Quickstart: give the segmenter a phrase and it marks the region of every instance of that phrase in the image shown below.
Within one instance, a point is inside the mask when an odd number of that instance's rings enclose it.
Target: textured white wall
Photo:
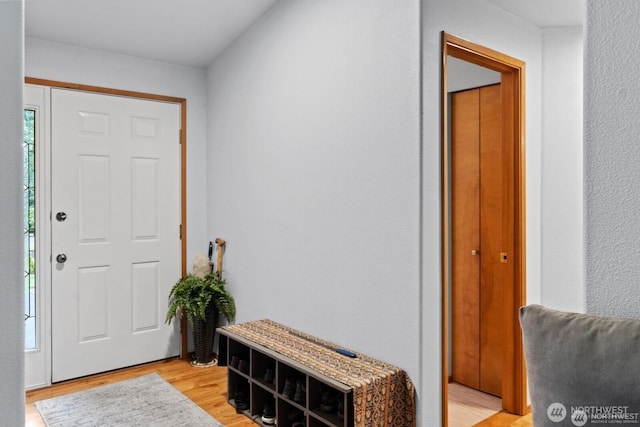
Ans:
[[[238,322],[267,317],[404,367],[416,382],[420,379],[420,291],[419,258],[420,170],[419,1],[395,2],[360,0],[282,0],[209,67],[209,228],[226,240],[225,273],[238,304]]]
[[[210,226],[229,242],[225,262],[226,274],[239,303],[239,321],[268,316],[398,363],[417,372],[418,262],[419,152],[418,7],[415,1],[403,6],[364,1],[281,1],[209,68]],[[399,323],[406,331],[398,334]]]
[[[560,310],[584,312],[583,243],[583,155],[583,120],[582,116],[583,76],[583,36],[581,27],[565,28],[543,30],[543,48],[542,163],[542,305]]]
[[[541,30],[481,1],[422,0],[424,39],[424,141],[419,141],[419,2],[392,4],[364,1],[282,1],[209,68],[209,135],[210,139],[209,226],[229,241],[225,262],[226,275],[239,304],[239,321],[268,316],[407,368],[418,388],[419,425],[436,425],[440,417],[440,111],[440,31],[445,30],[527,61],[528,301],[540,302],[540,226]],[[423,238],[422,251],[417,238]]]
[[[638,288],[640,281],[640,222],[637,217],[640,210],[640,145],[638,140],[640,133],[640,73],[640,33],[637,26],[640,21],[640,3],[634,0],[588,0],[587,7],[584,101],[585,143],[584,170],[585,211],[585,257],[586,308],[588,312],[617,316],[640,317]]]
[[[189,118],[190,162],[190,191],[190,254],[199,252],[209,238],[202,229],[229,240],[224,266],[239,305],[239,321],[266,316],[295,325],[407,368],[418,388],[419,425],[437,424],[440,417],[440,275],[439,163],[440,31],[444,30],[527,61],[527,152],[528,302],[540,302],[541,288],[541,36],[540,30],[480,0],[422,0],[424,141],[419,142],[419,8],[417,0],[402,7],[359,1],[287,1],[282,1],[207,71],[208,93],[192,93],[205,86],[199,73],[191,74],[195,82],[186,82],[184,71],[166,72],[167,65],[29,40],[27,48],[27,75],[187,97],[190,115],[196,108],[196,118]],[[194,148],[192,144],[205,144],[204,130],[190,126],[207,121],[211,149]],[[200,202],[191,201],[205,192],[209,200],[209,217]],[[196,184],[209,166],[208,179]],[[207,94],[210,99],[209,113],[205,113]],[[184,85],[190,89],[166,91]],[[3,35],[11,26],[0,26]],[[422,251],[418,239],[422,230]]]
[[[23,1],[0,1],[0,43],[2,50],[0,57],[0,138],[0,204],[2,212],[0,218],[0,317],[0,425],[13,426],[24,425],[24,335],[23,264],[23,218],[22,131],[23,119],[22,115],[23,47]]]
[[[25,75],[31,77],[164,95],[187,98],[187,189],[188,227],[187,232],[188,256],[187,265],[190,270],[195,253],[206,253],[208,242],[211,238],[206,232],[206,203],[205,198],[207,193],[206,172],[207,167],[206,158],[207,147],[206,124],[206,111],[207,105],[205,75],[205,70],[175,65],[50,42],[34,39],[26,39]]]

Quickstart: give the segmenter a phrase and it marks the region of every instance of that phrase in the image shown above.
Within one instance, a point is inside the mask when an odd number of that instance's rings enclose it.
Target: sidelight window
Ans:
[[[36,240],[36,197],[35,138],[35,123],[36,111],[32,109],[24,109],[24,138],[23,145],[24,155],[23,159],[24,163],[24,225],[23,229],[24,239],[24,281],[25,303],[25,350],[32,350],[36,348]]]

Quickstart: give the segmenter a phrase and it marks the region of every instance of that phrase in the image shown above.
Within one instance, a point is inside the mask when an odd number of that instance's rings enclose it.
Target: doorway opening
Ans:
[[[526,381],[521,336],[518,318],[518,308],[525,304],[525,268],[526,264],[525,247],[525,201],[524,82],[525,66],[524,62],[444,32],[442,36],[442,73],[441,126],[442,186],[441,199],[443,227],[442,232],[442,367],[443,425],[448,425],[448,398],[452,350],[451,337],[451,303],[456,301],[451,295],[454,264],[452,231],[455,224],[452,214],[456,202],[452,196],[452,155],[450,137],[450,111],[448,88],[448,61],[454,58],[498,72],[500,76],[499,112],[501,127],[498,133],[500,152],[499,176],[493,178],[497,183],[500,202],[504,208],[497,213],[500,230],[496,253],[484,254],[480,247],[469,247],[467,253],[476,262],[482,257],[491,257],[490,263],[500,263],[492,274],[500,279],[495,282],[500,288],[500,303],[490,307],[488,313],[503,325],[498,338],[500,342],[500,377],[499,382],[502,408],[507,412],[523,415],[527,412],[526,393]]]

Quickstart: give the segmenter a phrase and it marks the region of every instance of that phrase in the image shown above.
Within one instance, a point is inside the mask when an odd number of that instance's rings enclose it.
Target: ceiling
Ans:
[[[277,0],[192,0],[170,1],[148,0],[25,0],[25,36],[39,39],[199,68],[205,68],[228,46],[272,6]],[[485,0],[540,27],[551,27],[581,25],[583,20],[583,0]]]
[[[491,3],[542,28],[555,27],[578,26],[582,25],[584,20],[584,8],[585,0],[485,0]]]
[[[204,68],[274,4],[276,0],[176,0],[170,1],[146,0],[25,0],[25,36],[34,38],[194,67]]]

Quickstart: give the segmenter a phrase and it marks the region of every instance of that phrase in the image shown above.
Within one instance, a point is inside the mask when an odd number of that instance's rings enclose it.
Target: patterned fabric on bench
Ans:
[[[414,386],[405,371],[391,365],[358,353],[356,358],[346,357],[331,349],[341,348],[334,344],[293,329],[270,320],[260,320],[236,325],[226,326],[222,328],[285,356],[323,375],[353,388],[354,404],[355,426],[360,427],[382,426],[403,427],[415,427],[415,413]]]

